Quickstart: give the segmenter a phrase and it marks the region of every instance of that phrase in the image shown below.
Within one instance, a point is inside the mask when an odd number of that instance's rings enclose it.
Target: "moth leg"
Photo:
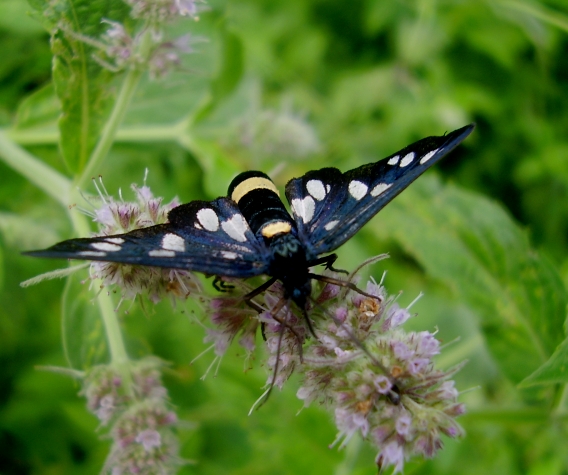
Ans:
[[[308,327],[309,331],[314,338],[314,339],[318,340],[317,335],[316,337],[315,332],[310,319],[307,313],[306,309],[302,309],[302,313]]]
[[[215,276],[213,281],[212,284],[215,289],[216,290],[220,292],[228,292],[236,287],[224,281],[221,277],[217,276]]]
[[[285,327],[281,326],[279,335],[278,340],[277,347],[276,358],[274,366],[273,373],[270,384],[268,390],[264,394],[261,401],[257,404],[256,410],[266,403],[271,393],[274,386],[276,380],[279,363],[279,358],[281,349],[281,345],[284,333]]]
[[[295,336],[298,343],[299,350],[300,356],[300,360],[303,361],[303,355],[302,340],[300,336],[292,326],[288,324],[285,320],[277,316],[280,311],[283,307],[287,300],[286,298],[282,297],[270,311],[272,318],[276,321],[282,326],[288,329]],[[266,323],[261,321],[261,333],[264,341],[267,340],[265,332]],[[313,330],[306,313],[304,311],[304,316],[308,322],[308,326],[313,334]],[[251,302],[250,307],[257,309],[251,304],[258,305],[255,302]],[[259,305],[260,310],[259,313],[265,312]]]
[[[244,296],[242,298],[248,306],[260,313],[263,313],[265,310],[258,304],[252,300],[252,299],[266,290],[270,287],[276,282],[276,278],[272,277],[261,285]]]
[[[300,337],[298,334],[290,325],[280,318],[277,315],[286,303],[288,299],[282,298],[276,303],[274,308],[270,310],[271,315],[274,320],[278,322],[281,326],[279,334],[276,355],[276,359],[274,365],[273,373],[268,391],[265,394],[262,401],[258,404],[257,409],[266,403],[271,393],[276,381],[279,367],[279,361],[284,331],[287,329],[294,334],[298,342],[300,361],[303,361],[303,350]]]
[[[327,276],[310,273],[309,272],[308,276],[313,279],[334,285],[348,288],[360,294],[370,298],[377,299],[378,297],[367,293],[358,288],[356,285],[351,282],[349,282]]]
[[[341,273],[348,275],[348,271],[334,268],[333,264],[338,258],[337,254],[334,253],[327,256],[322,257],[308,263],[309,267],[322,264],[325,264],[325,268],[334,272]]]
[[[298,343],[300,361],[304,362],[303,361],[303,355],[302,340],[300,336],[293,327],[286,322],[282,319],[277,316],[280,311],[284,305],[288,300],[282,297],[277,303],[275,307],[270,311],[272,318],[286,328],[295,336]]]

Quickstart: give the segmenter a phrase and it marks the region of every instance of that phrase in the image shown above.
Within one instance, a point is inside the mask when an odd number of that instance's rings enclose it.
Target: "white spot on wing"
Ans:
[[[424,164],[425,163],[429,160],[437,153],[439,149],[435,149],[435,150],[429,152],[422,157],[420,161],[420,164]]]
[[[408,154],[404,156],[400,162],[399,166],[402,168],[407,166],[413,161],[415,157],[415,153],[413,152],[409,152]]]
[[[232,238],[237,241],[242,242],[246,242],[247,240],[245,233],[249,229],[245,219],[241,214],[235,214],[229,219],[225,221],[221,224],[222,229]]]
[[[172,233],[167,233],[162,239],[161,245],[162,249],[183,252],[185,251],[185,242],[183,238],[177,235]]]
[[[324,227],[327,231],[329,231],[336,227],[339,222],[338,220],[333,220],[326,224]]]
[[[382,183],[378,183],[370,192],[371,196],[376,197],[378,196],[388,189],[392,186],[392,182],[391,184]]]
[[[77,253],[79,254],[78,255],[88,256],[97,257],[102,257],[107,255],[107,253],[98,251],[81,251]]]
[[[238,256],[238,254],[234,252],[228,251],[222,251],[221,253],[224,258],[229,259],[236,259]]]
[[[309,222],[313,218],[315,210],[315,202],[311,196],[307,196],[302,199],[293,199],[291,205],[293,210],[296,216],[300,217],[305,224]]]
[[[219,230],[219,220],[214,210],[210,208],[203,208],[197,212],[197,218],[202,227],[207,230],[213,232]]]
[[[106,238],[105,241],[114,244],[122,244],[126,241],[124,239],[120,238]]]
[[[201,225],[198,223],[194,223],[194,227],[201,230],[203,229]]]
[[[349,183],[349,192],[353,198],[354,198],[358,201],[363,198],[366,194],[368,190],[368,186],[360,181],[354,180]]]
[[[152,250],[148,252],[148,255],[152,257],[175,257],[175,252],[171,250],[167,250],[161,249],[159,250]]]
[[[121,250],[121,246],[116,244],[114,244],[107,242],[95,242],[90,244],[90,246],[100,251],[111,252],[115,252]]]
[[[329,193],[331,189],[331,186],[328,184],[325,185],[326,188],[326,192]]]
[[[306,185],[307,190],[311,196],[315,198],[316,200],[320,201],[324,199],[326,195],[326,190],[322,181],[318,180],[309,180]]]
[[[398,164],[400,157],[401,156],[397,155],[393,157],[387,162],[390,165],[394,165]]]

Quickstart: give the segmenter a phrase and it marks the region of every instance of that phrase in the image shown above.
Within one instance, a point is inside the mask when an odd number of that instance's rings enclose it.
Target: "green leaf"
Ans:
[[[539,385],[543,385],[561,383],[568,383],[568,339],[561,343],[548,361],[547,361],[534,372],[520,383],[519,387],[527,387]]]
[[[225,196],[227,185],[236,174],[241,171],[237,163],[218,145],[212,141],[197,139],[191,139],[184,137],[181,141],[186,148],[193,153],[197,161],[200,165],[204,175],[204,181],[203,186],[208,195],[212,197]]]
[[[96,364],[107,363],[109,358],[105,336],[99,309],[95,302],[94,294],[89,289],[89,280],[84,281],[85,277],[84,271],[70,276],[67,280],[62,302],[62,336],[65,353],[70,366],[75,369],[86,369]]]
[[[392,203],[375,222],[372,229],[381,237],[390,237],[398,241],[409,254],[413,255],[431,276],[445,283],[467,305],[477,313],[489,348],[501,369],[513,382],[518,383],[549,359],[564,336],[563,325],[566,315],[567,293],[556,271],[549,262],[530,247],[526,234],[498,204],[476,194],[462,190],[454,186],[445,186],[430,176],[421,179]]]
[[[219,26],[220,32],[221,63],[215,76],[211,82],[210,89],[210,96],[207,100],[195,115],[194,122],[197,123],[209,116],[214,109],[227,97],[234,92],[241,80],[244,68],[244,59],[243,46],[240,38],[226,27],[226,22],[222,21]]]
[[[0,3],[0,29],[14,34],[29,35],[38,35],[43,33],[41,26],[27,14],[28,7],[26,3],[19,0],[3,0]]]
[[[127,17],[128,9],[126,3],[109,0],[67,0],[55,3],[45,0],[33,0],[29,2],[36,11],[36,14],[52,32],[51,47],[53,55],[53,82],[56,93],[61,102],[62,112],[59,120],[61,152],[68,168],[75,173],[83,169],[96,142],[108,113],[114,90],[109,86],[114,75],[92,58],[98,52],[96,48],[86,42],[85,38],[97,40],[108,28],[108,24],[102,22],[103,18],[118,21]]]
[[[61,105],[55,93],[53,85],[50,82],[48,85],[36,90],[22,101],[17,110],[15,128],[20,130],[30,128],[52,128],[56,123],[61,111]]]

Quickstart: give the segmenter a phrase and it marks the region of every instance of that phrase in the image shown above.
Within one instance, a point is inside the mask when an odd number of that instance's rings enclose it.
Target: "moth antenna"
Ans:
[[[364,261],[351,272],[348,276],[345,282],[348,283],[352,283],[353,278],[365,267],[373,264],[379,261],[390,258],[388,253],[384,253],[372,257]],[[348,286],[346,284],[344,287],[343,295],[345,295],[347,291]],[[382,283],[386,270],[381,280],[381,284]]]

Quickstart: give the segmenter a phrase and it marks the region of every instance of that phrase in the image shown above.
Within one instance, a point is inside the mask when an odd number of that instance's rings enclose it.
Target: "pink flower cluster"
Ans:
[[[157,358],[147,358],[130,364],[124,371],[128,371],[127,375],[123,374],[120,369],[109,365],[95,366],[89,369],[83,381],[82,394],[86,397],[88,409],[98,418],[102,427],[109,427],[109,435],[113,443],[102,472],[117,475],[134,473],[139,474],[171,473],[184,463],[178,456],[178,444],[173,430],[178,422],[176,415],[169,406],[166,389],[161,382],[160,370],[163,365]]]
[[[413,315],[387,295],[385,288],[370,281],[363,293],[329,284],[317,284],[320,288],[307,314],[317,338],[310,336],[303,314],[289,304],[273,314],[284,293],[277,283],[264,294],[264,302],[256,302],[267,310],[258,316],[270,355],[267,366],[272,371],[266,384],[282,387],[294,371],[301,374],[302,382],[297,394],[306,406],[313,402],[320,402],[332,412],[339,432],[335,442],[342,447],[357,433],[378,448],[376,461],[379,467],[393,466],[396,473],[403,470],[404,461],[415,455],[431,457],[442,447],[442,435],[457,437],[464,433],[455,418],[465,412],[464,405],[457,401],[458,393],[451,378],[462,366],[457,366],[446,371],[436,368],[433,357],[440,353],[440,343],[431,332],[407,332],[401,326]],[[208,338],[218,337],[218,349],[223,351],[237,334],[250,332],[252,315],[238,298],[231,296],[213,300],[216,330]],[[341,275],[331,275],[338,280]]]

